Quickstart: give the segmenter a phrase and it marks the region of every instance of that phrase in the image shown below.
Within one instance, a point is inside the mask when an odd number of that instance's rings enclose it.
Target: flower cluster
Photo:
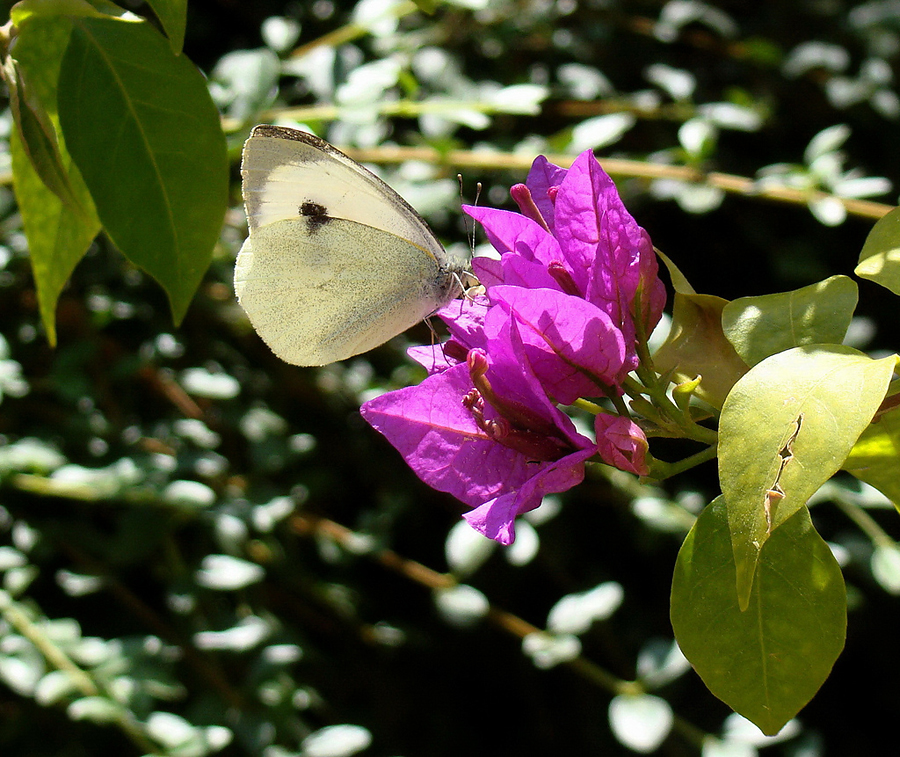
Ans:
[[[594,440],[577,430],[571,418],[559,408],[582,398],[621,397],[623,380],[638,366],[637,346],[658,322],[666,299],[650,238],[623,206],[613,182],[588,150],[566,170],[538,157],[525,183],[509,190],[521,212],[468,206],[463,209],[481,224],[500,258],[477,257],[472,264],[485,293],[456,300],[436,314],[447,323],[451,338],[441,345],[413,348],[409,353],[431,373],[421,384],[385,394],[362,405],[362,416],[397,448],[417,475],[433,488],[452,494],[473,509],[463,516],[477,531],[505,545],[514,541],[516,517],[539,506],[544,495],[564,491],[583,481],[585,462],[593,458],[638,475],[646,474],[647,437],[630,418],[601,410],[594,418]]]

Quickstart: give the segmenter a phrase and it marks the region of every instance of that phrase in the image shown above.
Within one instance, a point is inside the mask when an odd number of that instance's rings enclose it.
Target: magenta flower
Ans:
[[[549,287],[586,300],[605,312],[622,335],[627,350],[620,379],[637,366],[635,314],[639,316],[641,331],[646,338],[659,320],[665,301],[665,290],[657,275],[657,262],[649,236],[634,220],[624,207],[613,183],[590,152],[586,151],[579,156],[568,171],[549,164],[543,156],[536,159],[525,185],[517,185],[510,190],[523,215],[495,209],[467,206],[463,209],[482,224],[491,243],[501,254],[500,264],[474,262],[474,271],[480,276],[483,268],[492,280],[490,284],[503,283],[531,288]]]
[[[496,308],[487,313],[485,329],[496,333],[488,339],[487,350],[472,349],[465,362],[429,376],[420,384],[383,395],[362,405],[362,417],[390,440],[421,479],[435,489],[448,492],[475,509],[463,516],[481,533],[506,545],[513,542],[515,517],[537,507],[544,495],[569,489],[583,480],[583,462],[598,452],[595,442],[577,432],[570,418],[551,403],[529,366],[515,319]]]
[[[539,506],[543,496],[571,488],[583,480],[585,462],[593,458],[638,475],[647,475],[647,440],[641,428],[629,418],[604,412],[594,418],[595,441],[577,431],[570,417],[557,406],[573,404],[578,398],[619,397],[625,377],[638,365],[638,339],[645,339],[660,318],[665,298],[650,238],[626,211],[613,184],[589,151],[564,170],[539,157],[524,184],[510,190],[522,213],[468,206],[466,212],[480,222],[500,259],[476,258],[472,264],[486,294],[453,302],[437,313],[447,324],[451,337],[441,345],[411,348],[410,353],[431,374],[419,385],[388,393],[362,405],[362,416],[397,448],[419,477],[434,488],[452,494],[473,509],[463,516],[477,531],[506,545],[514,541],[516,517]]]

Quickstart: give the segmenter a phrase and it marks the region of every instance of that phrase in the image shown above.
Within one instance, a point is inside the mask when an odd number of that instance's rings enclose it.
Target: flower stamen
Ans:
[[[510,196],[517,204],[522,214],[539,224],[543,229],[549,233],[550,229],[539,209],[535,203],[530,190],[526,185],[521,183],[512,186],[510,189]]]

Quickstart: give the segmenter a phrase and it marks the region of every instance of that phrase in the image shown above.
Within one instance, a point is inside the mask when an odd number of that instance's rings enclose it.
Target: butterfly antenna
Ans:
[[[471,269],[471,261],[475,254],[476,232],[474,224],[470,224],[470,219],[467,215],[464,219],[465,227],[470,249],[470,263],[468,268],[462,272],[462,276],[456,274],[457,282],[466,299],[471,299],[471,294],[470,290],[480,287],[480,283]],[[464,189],[463,178],[461,174],[457,174],[460,196],[460,203],[464,203]],[[481,195],[483,186],[481,182],[477,182],[475,196],[473,205],[477,206]]]
[[[477,207],[479,202],[483,187],[482,182],[477,182],[476,185],[475,199],[473,204]],[[473,223],[470,240],[470,244],[473,256],[474,256],[475,245],[476,235],[475,229]]]
[[[470,247],[470,257],[474,257],[475,243],[475,229],[474,224],[470,224],[470,219],[466,216],[464,220],[466,232]],[[457,174],[457,178],[459,186],[460,203],[463,204],[464,200],[464,189],[463,178],[461,174]],[[473,205],[477,207],[482,190],[482,185],[479,181],[476,185],[476,191],[475,198]]]
[[[473,228],[470,224],[470,218],[464,213],[463,218],[466,235],[470,245],[470,258],[472,257],[474,252],[473,239]],[[464,196],[464,182],[462,174],[458,172],[457,177],[459,192],[460,205],[463,205],[465,201]]]

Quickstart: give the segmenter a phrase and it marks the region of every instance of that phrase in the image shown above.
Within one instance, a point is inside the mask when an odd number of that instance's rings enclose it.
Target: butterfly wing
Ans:
[[[423,248],[380,229],[336,217],[312,224],[305,217],[274,221],[254,229],[240,252],[235,269],[235,289],[239,300],[258,334],[282,360],[297,365],[324,365],[370,350],[424,319],[458,293],[457,277]]]
[[[259,125],[254,128],[243,149],[242,164],[243,195],[251,234],[257,229],[275,221],[298,218],[304,205],[316,206],[316,212],[329,217],[347,219],[399,236],[426,250],[439,262],[446,263],[448,256],[421,216],[391,188],[376,176],[326,142],[306,132],[270,125]]]

